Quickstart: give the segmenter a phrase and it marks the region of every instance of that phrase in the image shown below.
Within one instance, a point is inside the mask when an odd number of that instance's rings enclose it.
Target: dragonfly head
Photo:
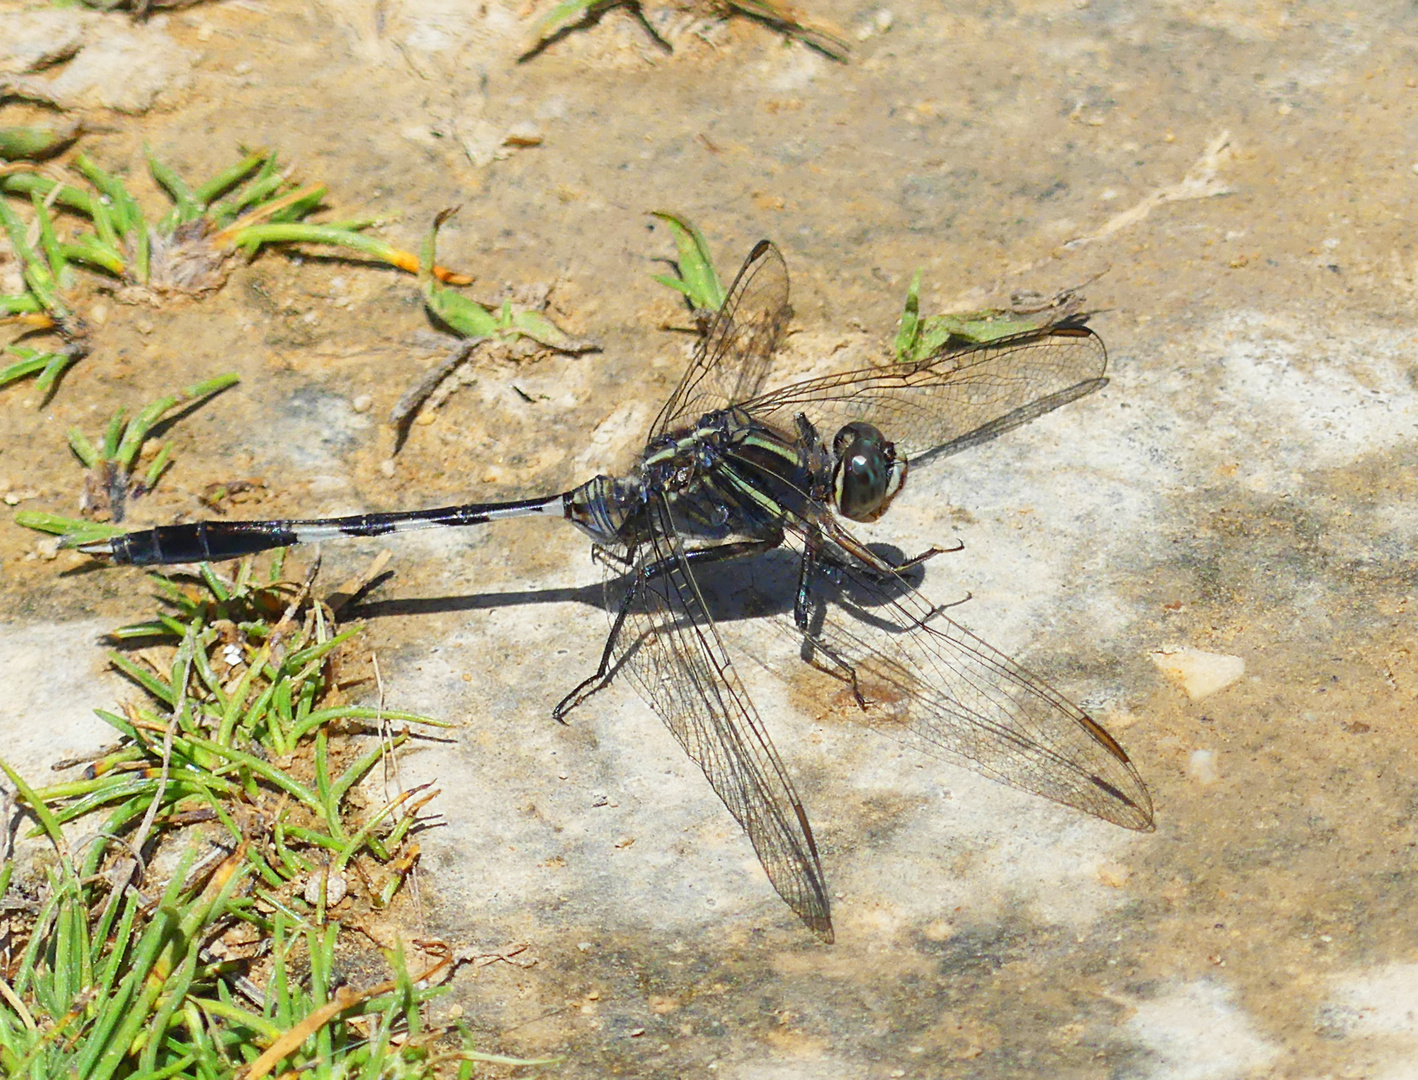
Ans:
[[[858,421],[847,424],[838,431],[833,441],[833,496],[838,512],[848,519],[864,522],[874,521],[883,514],[903,485],[908,470],[905,456],[898,457],[894,446],[872,425]]]

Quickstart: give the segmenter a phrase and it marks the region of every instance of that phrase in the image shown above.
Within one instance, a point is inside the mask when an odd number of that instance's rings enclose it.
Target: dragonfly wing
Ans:
[[[828,441],[842,425],[858,419],[873,424],[910,457],[930,451],[950,453],[987,440],[1105,385],[1106,352],[1099,337],[1078,319],[1040,331],[1031,331],[984,345],[944,350],[919,362],[862,369],[799,382],[742,403],[753,416],[788,428],[797,412],[805,413]]]
[[[804,655],[819,666],[846,678],[829,654],[854,666],[859,691],[868,704],[864,713],[850,692],[842,694],[843,707],[861,716],[864,723],[929,755],[966,766],[990,778],[1062,803],[1123,827],[1147,831],[1153,827],[1151,796],[1125,751],[1101,725],[1043,681],[933,607],[921,594],[896,575],[880,583],[855,566],[841,569],[846,580],[838,587],[818,573],[809,624],[823,651],[803,642]],[[787,620],[800,642],[803,635]]]
[[[788,271],[781,254],[773,243],[763,239],[755,246],[736,277],[675,392],[664,405],[651,428],[652,439],[680,424],[754,396],[761,387],[790,316]]]
[[[663,499],[651,503],[652,529],[627,587],[637,590],[613,649],[616,668],[623,668],[746,832],[774,888],[809,928],[827,941],[832,941],[830,906],[821,865],[806,813],[756,710],[731,663],[690,568]],[[620,598],[608,582],[608,602],[617,611]]]

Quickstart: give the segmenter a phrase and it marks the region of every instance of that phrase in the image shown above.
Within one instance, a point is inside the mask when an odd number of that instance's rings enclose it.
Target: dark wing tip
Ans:
[[[830,916],[825,914],[812,914],[801,912],[796,912],[809,930],[825,944],[831,945],[835,943],[835,935]]]
[[[1113,784],[1096,775],[1088,777],[1094,785],[1111,797],[1113,801],[1106,806],[1107,813],[1095,810],[1099,817],[1126,828],[1141,832],[1153,832],[1155,827],[1150,793],[1138,778],[1134,795],[1129,795]]]

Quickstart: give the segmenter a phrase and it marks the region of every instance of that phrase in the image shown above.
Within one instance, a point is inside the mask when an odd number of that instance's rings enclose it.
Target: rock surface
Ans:
[[[1112,724],[1154,792],[1158,831],[1135,835],[914,755],[837,711],[768,619],[729,625],[733,653],[812,815],[835,900],[837,945],[813,941],[773,894],[744,837],[652,712],[618,682],[557,725],[549,709],[597,663],[605,630],[598,573],[574,531],[538,521],[324,549],[332,581],[394,545],[393,576],[363,608],[390,704],[458,720],[457,740],[408,754],[404,782],[438,779],[445,826],[424,842],[426,931],[490,953],[527,941],[535,966],[493,963],[459,979],[455,996],[490,1051],[565,1054],[562,1077],[1110,1077],[1221,1080],[1247,1076],[1412,1075],[1413,985],[1418,805],[1413,551],[1418,544],[1418,271],[1409,209],[1418,197],[1418,42],[1411,4],[1087,3],[810,5],[858,39],[852,64],[838,65],[757,25],[646,5],[668,56],[621,10],[517,66],[533,22],[519,5],[267,1],[191,7],[152,32],[84,14],[84,56],[160,31],[191,75],[172,107],[131,118],[98,109],[86,153],[129,174],[152,207],[166,205],[143,177],[143,143],[194,179],[217,172],[242,144],[272,146],[329,189],[334,216],[378,216],[410,248],[438,210],[461,202],[439,254],[477,275],[476,294],[555,281],[551,303],[570,330],[605,342],[599,357],[491,360],[415,431],[392,469],[379,419],[442,348],[430,348],[413,281],[388,270],[262,255],[213,297],[156,311],[114,305],[95,348],[42,410],[25,382],[0,390],[0,490],[27,493],[22,507],[72,513],[80,484],[63,433],[222,370],[239,370],[242,386],[177,425],[174,469],[131,513],[135,526],[203,512],[196,495],[217,479],[264,478],[242,516],[308,515],[529,496],[625,466],[686,361],[688,314],[651,277],[673,246],[645,212],[669,208],[704,228],[726,273],[761,235],[777,239],[793,272],[796,319],[779,371],[870,362],[890,338],[913,270],[924,267],[923,310],[1081,283],[1110,352],[1109,386],[995,442],[916,470],[891,513],[861,534],[909,553],[959,538],[965,550],[930,562],[922,586],[949,614]],[[82,558],[0,529],[1,685],[50,687],[4,703],[6,757],[38,772],[82,741],[74,720],[123,696],[100,673],[96,629],[148,616],[151,592],[137,571],[81,572]],[[1210,694],[1177,686],[1152,657],[1178,648],[1240,660],[1245,676]],[[491,146],[512,131],[536,132],[537,146]]]

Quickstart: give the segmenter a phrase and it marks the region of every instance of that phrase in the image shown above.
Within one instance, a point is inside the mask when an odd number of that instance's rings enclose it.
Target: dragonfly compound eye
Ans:
[[[834,468],[833,475],[833,490],[836,507],[843,516],[855,521],[870,522],[881,516],[903,485],[907,470],[907,459],[897,456],[894,445],[887,440],[877,428],[864,422],[853,422],[839,430],[833,441]]]

